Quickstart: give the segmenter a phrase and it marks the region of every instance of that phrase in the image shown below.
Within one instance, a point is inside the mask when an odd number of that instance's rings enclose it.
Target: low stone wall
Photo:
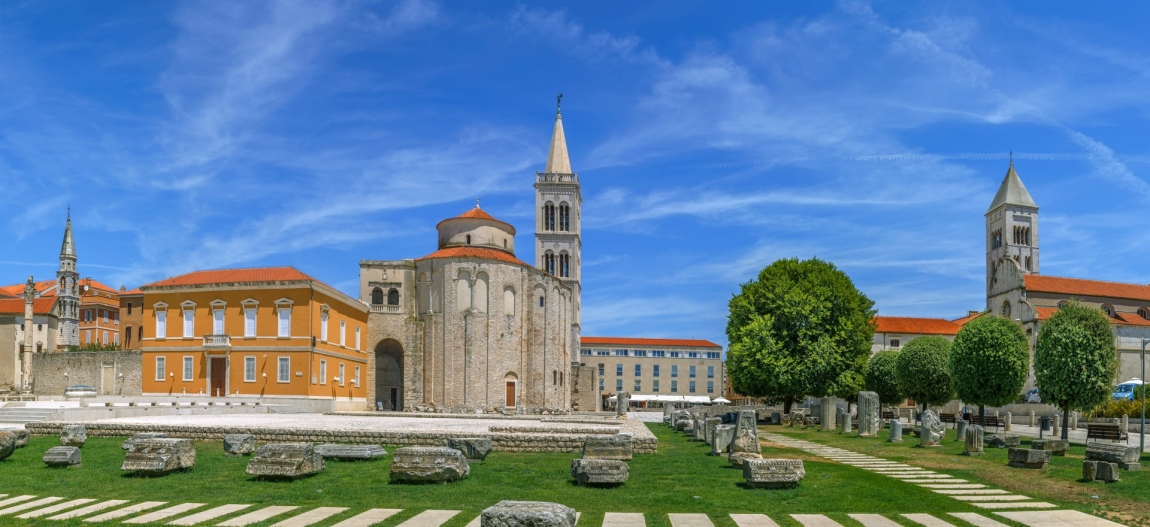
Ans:
[[[613,435],[623,430],[617,427],[601,427],[597,428],[587,427],[568,427],[546,426],[535,427],[527,426],[493,426],[488,428],[491,433],[534,434],[550,434]]]
[[[117,352],[88,352],[32,353],[33,394],[40,396],[63,396],[67,386],[76,385],[88,385],[94,387],[99,394],[132,396],[141,394],[142,380],[142,351],[119,351]]]

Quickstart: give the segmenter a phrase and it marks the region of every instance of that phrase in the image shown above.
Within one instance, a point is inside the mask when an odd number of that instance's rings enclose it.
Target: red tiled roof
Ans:
[[[978,312],[960,318],[952,320],[951,322],[960,326],[962,326],[969,322],[982,315],[984,313]]]
[[[94,289],[98,289],[102,291],[110,293],[117,294],[118,292],[117,290],[91,278],[82,278],[79,283],[82,285],[90,285]]]
[[[1128,325],[1141,326],[1150,326],[1150,321],[1142,317],[1136,313],[1117,313],[1115,317],[1111,319],[1111,323],[1116,323]]]
[[[511,224],[495,218],[478,207],[477,206],[453,218],[449,218],[440,222],[437,226],[442,223],[454,219],[482,219],[497,222],[507,226],[513,235],[515,233],[515,229]]]
[[[672,339],[650,338],[608,337],[581,336],[580,341],[581,345],[611,345],[657,347],[659,346],[676,347],[704,347],[721,348],[721,346],[706,340],[696,339]]]
[[[25,311],[25,301],[21,298],[16,299],[0,299],[0,314],[8,314],[23,315]],[[33,300],[33,313],[37,315],[50,314],[56,301],[55,298],[38,298]]]
[[[169,278],[140,287],[145,288],[216,284],[227,283],[243,283],[293,281],[316,281],[312,278],[293,267],[268,267],[262,268],[227,269],[197,271]]]
[[[1150,286],[1146,285],[1083,279],[1038,275],[1031,274],[1024,277],[1024,283],[1027,291],[1063,294],[1071,296],[1095,296],[1150,301]]]
[[[957,335],[961,325],[955,322],[939,318],[888,317],[879,316],[874,318],[876,325],[876,332],[883,333],[894,333],[940,335]]]
[[[1043,321],[1048,320],[1052,315],[1058,311],[1058,307],[1035,307],[1036,313],[1038,320]]]
[[[120,296],[127,296],[142,295],[142,292],[140,288],[137,288],[123,292],[120,293]]]
[[[475,246],[456,246],[442,249],[416,260],[422,260],[440,258],[477,258],[501,261],[530,267],[530,265],[518,259],[513,255],[507,252],[491,248]]]
[[[23,296],[26,283],[20,283],[1,287],[0,290],[1,290],[10,295],[22,298]],[[39,294],[43,294],[46,290],[56,286],[56,280],[48,280],[42,281],[34,282],[35,291]],[[53,291],[44,296],[54,296],[55,292]]]

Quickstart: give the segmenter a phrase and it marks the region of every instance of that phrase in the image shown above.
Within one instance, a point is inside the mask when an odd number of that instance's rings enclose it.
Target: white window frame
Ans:
[[[328,341],[329,334],[328,330],[329,318],[329,312],[325,309],[321,312],[320,335],[320,340],[324,342]]]
[[[256,367],[257,369],[256,357],[252,356],[244,356],[244,382],[256,382]]]
[[[195,313],[194,309],[182,309],[182,334],[183,338],[194,338],[194,327]]]
[[[156,321],[156,332],[155,339],[166,339],[167,317],[167,309],[158,309],[155,311]]]
[[[277,337],[286,338],[290,338],[291,334],[291,320],[292,308],[289,304],[288,306],[277,306]]]
[[[102,333],[102,344],[106,346],[109,342],[108,331],[104,330]]]
[[[258,314],[257,306],[244,306],[244,337],[256,337]]]
[[[355,328],[355,348],[357,351],[361,350],[361,342],[362,344],[361,335],[361,327],[357,326]]]
[[[213,308],[213,322],[212,335],[222,335],[226,334],[225,317],[225,308]]]
[[[277,383],[290,383],[290,376],[291,372],[290,361],[290,357],[286,356],[281,356],[277,358]]]
[[[345,377],[346,373],[345,364],[341,362],[338,366],[339,376],[339,385],[342,387],[346,385],[346,381]]]
[[[183,356],[183,369],[182,373],[183,375],[182,380],[186,382],[194,381],[194,357],[189,355]]]
[[[319,384],[326,385],[327,375],[327,361],[321,359],[319,367]]]
[[[165,381],[167,373],[166,370],[166,356],[157,356],[155,359],[155,381]]]
[[[360,387],[360,376],[361,370],[360,366],[356,365],[354,371],[355,371],[354,384],[355,387],[358,388]]]
[[[339,325],[340,330],[339,335],[339,345],[342,347],[346,347],[346,320],[340,320]]]

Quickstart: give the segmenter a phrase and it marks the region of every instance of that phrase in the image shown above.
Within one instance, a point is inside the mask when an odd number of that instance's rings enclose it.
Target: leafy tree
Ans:
[[[850,385],[851,375],[843,376],[843,372],[862,372],[861,366],[869,355],[873,331],[874,303],[856,288],[848,276],[830,263],[820,260],[782,259],[764,268],[756,279],[743,284],[740,292],[731,298],[727,331],[730,347],[728,354],[728,371],[734,390],[754,397],[783,399],[786,413],[796,398],[808,395],[826,395]]]
[[[865,386],[865,372],[867,361],[865,356],[862,361],[857,361],[851,368],[840,373],[829,393],[834,396],[844,399],[847,403],[847,413],[851,411],[853,402],[857,401],[859,392],[864,390]]]
[[[930,405],[940,405],[953,399],[954,390],[949,370],[949,363],[952,343],[942,336],[926,336],[916,338],[907,343],[898,354],[895,364],[895,376],[900,393],[922,404],[923,412]]]
[[[877,393],[881,403],[892,404],[906,399],[900,390],[897,378],[896,365],[900,352],[893,350],[884,350],[871,357],[865,372],[865,387],[869,390]]]
[[[97,342],[93,342],[78,346],[70,346],[67,348],[69,352],[86,351],[84,352],[97,351],[120,351],[122,348],[117,344],[101,344]]]
[[[964,401],[979,404],[979,416],[984,415],[985,405],[998,406],[1010,403],[1021,390],[1026,380],[1029,367],[1029,356],[1027,338],[1019,323],[987,313],[967,322],[956,336],[951,354],[950,370],[958,396]]]
[[[1109,399],[1117,369],[1113,332],[1107,318],[1099,309],[1071,302],[1055,313],[1043,327],[1037,338],[1035,353],[1035,381],[1044,402],[1054,403],[1064,411],[1062,438],[1068,438],[1068,417],[1071,409],[1084,410],[1096,407]]]

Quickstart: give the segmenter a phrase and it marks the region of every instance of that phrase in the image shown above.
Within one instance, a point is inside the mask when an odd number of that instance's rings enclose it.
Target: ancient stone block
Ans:
[[[321,455],[324,459],[337,459],[347,461],[367,461],[376,460],[387,456],[387,451],[378,445],[346,444],[322,444],[314,447],[315,451]]]
[[[223,437],[223,447],[226,454],[232,456],[241,456],[250,454],[255,451],[255,439],[253,434],[225,434]]]
[[[777,459],[748,459],[743,462],[743,476],[748,487],[773,489],[784,488],[796,487],[805,475],[804,467],[801,460]]]
[[[484,510],[481,514],[480,527],[575,527],[577,517],[575,510],[560,504],[546,502],[514,501],[504,500]]]
[[[985,439],[985,446],[997,448],[1003,448],[1016,447],[1020,446],[1021,442],[1020,436],[1011,434],[996,434],[990,436]]]
[[[19,428],[0,428],[0,431],[5,431],[13,433],[16,438],[16,444],[15,448],[22,448],[27,446],[30,435],[27,429],[21,427]]]
[[[835,425],[836,406],[833,397],[823,397],[821,400],[820,413],[819,415],[821,419],[820,429],[824,431],[830,431],[834,429]]]
[[[940,442],[944,432],[944,427],[936,414],[931,410],[926,410],[921,417],[921,425],[919,429],[920,447],[935,447],[940,446]]]
[[[633,437],[627,434],[589,436],[585,439],[581,457],[587,459],[606,459],[628,461],[632,459],[633,447]]]
[[[77,468],[81,466],[81,452],[78,447],[70,446],[59,446],[50,448],[46,451],[42,458],[44,463],[50,467],[58,467]]]
[[[296,479],[308,476],[322,471],[325,467],[324,458],[310,443],[282,443],[264,445],[258,448],[256,452],[247,465],[246,474],[268,479]]]
[[[770,424],[775,425],[781,424],[781,417],[782,419],[781,413],[777,412],[772,412],[770,415],[770,421],[769,419]]]
[[[758,440],[755,416],[754,411],[740,411],[731,445],[729,460],[734,466],[741,466],[744,460],[761,458],[761,448]]]
[[[889,434],[888,442],[902,442],[903,428],[901,421],[891,419],[890,423]]]
[[[1020,468],[1039,469],[1044,468],[1051,459],[1051,451],[1020,448],[1010,448],[1008,454],[1009,466]]]
[[[189,439],[162,438],[142,439],[133,443],[130,449],[125,455],[125,459],[122,465],[122,470],[139,474],[152,476],[163,475],[179,470],[191,469],[195,465],[196,453],[193,441]]]
[[[617,392],[617,416],[620,418],[626,418],[628,410],[630,398],[630,394],[627,392]]]
[[[719,425],[714,428],[713,434],[712,449],[710,455],[720,455],[725,452],[729,451],[730,445],[734,437],[735,425]]]
[[[844,434],[850,434],[853,429],[852,418],[851,414],[844,412],[840,417],[841,430],[840,432]]]
[[[1120,481],[1119,465],[1116,463],[1099,461],[1097,464],[1097,470],[1095,479],[1109,483]]]
[[[1082,479],[1085,481],[1094,481],[1097,477],[1097,473],[1099,461],[1093,460],[1084,460],[1082,467]]]
[[[1120,468],[1124,470],[1135,471],[1141,469],[1141,463],[1116,463]]]
[[[573,459],[571,467],[572,478],[580,485],[618,485],[627,481],[629,474],[629,465],[626,461],[607,459]]]
[[[450,438],[448,441],[448,447],[461,451],[469,461],[476,462],[482,462],[493,449],[491,438]]]
[[[791,426],[795,426],[804,425],[804,416],[801,411],[795,410],[790,414]]]
[[[1052,452],[1052,455],[1064,457],[1069,447],[1069,440],[1055,439],[1033,439],[1031,448],[1038,450],[1047,450]]]
[[[16,436],[13,432],[4,430],[6,431],[0,431],[0,460],[5,459],[12,455],[12,454],[16,448]]]
[[[444,447],[405,447],[395,450],[390,471],[390,480],[394,482],[406,482],[415,483],[456,481],[469,476],[469,465],[467,460],[461,452],[455,449]]]
[[[65,425],[60,435],[61,446],[73,446],[82,447],[85,443],[87,438],[86,429],[82,424]]]
[[[722,419],[718,417],[707,418],[705,422],[705,427],[704,442],[709,445],[713,443],[714,429],[722,423]]]
[[[877,393],[868,391],[858,393],[858,435],[861,437],[874,437],[878,435],[883,426],[883,422],[881,418],[881,408],[879,398]]]
[[[1094,442],[1087,445],[1085,456],[1088,459],[1119,463],[1137,463],[1140,455],[1138,446],[1128,446],[1120,444]]]
[[[152,432],[148,432],[144,433],[139,433],[134,435],[122,442],[122,450],[130,450],[132,444],[136,441],[141,439],[164,438],[168,437],[166,433]]]
[[[978,424],[966,427],[964,438],[964,451],[961,455],[973,456],[982,455],[983,451],[984,443],[983,439],[984,435],[984,428]]]

